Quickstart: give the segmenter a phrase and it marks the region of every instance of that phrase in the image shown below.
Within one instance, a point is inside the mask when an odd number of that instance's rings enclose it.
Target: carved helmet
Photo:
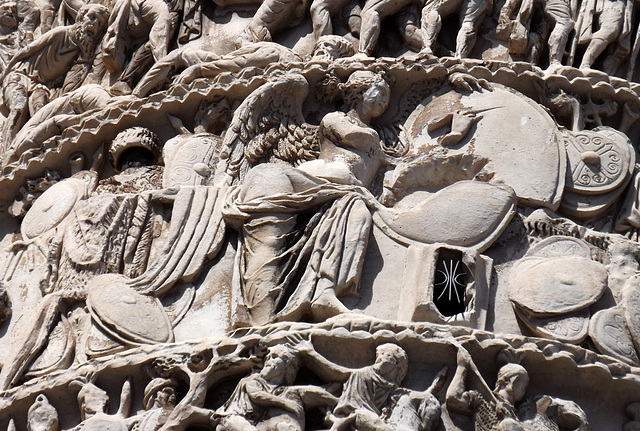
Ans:
[[[160,161],[161,148],[161,144],[157,135],[149,129],[142,127],[131,127],[119,133],[113,140],[110,146],[109,151],[112,164],[116,172],[120,172],[130,167],[136,167],[153,165]]]

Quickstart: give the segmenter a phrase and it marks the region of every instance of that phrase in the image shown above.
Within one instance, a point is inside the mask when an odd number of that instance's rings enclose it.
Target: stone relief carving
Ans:
[[[0,427],[15,430],[98,430],[281,429],[384,430],[547,429],[551,430],[632,429],[638,425],[637,390],[640,361],[638,202],[639,87],[636,68],[640,43],[636,3],[629,1],[453,1],[415,3],[398,0],[224,2],[125,0],[96,2],[0,1],[0,68],[2,83],[0,166]]]

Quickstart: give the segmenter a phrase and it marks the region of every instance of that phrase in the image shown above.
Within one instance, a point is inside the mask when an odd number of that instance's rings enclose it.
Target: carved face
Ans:
[[[515,403],[523,399],[529,382],[528,376],[520,374],[513,376],[507,389]]]
[[[107,16],[105,7],[98,7],[98,5],[89,5],[86,7],[81,8],[78,14],[81,18],[79,21],[84,33],[92,38],[94,38],[105,28]]]
[[[73,27],[72,36],[74,41],[78,46],[82,52],[83,57],[87,57],[90,53],[94,43],[97,39],[98,34],[105,28],[107,21],[108,13],[108,9],[102,5],[90,4],[82,7],[79,11],[77,20]]]
[[[260,373],[262,377],[269,381],[277,384],[281,384],[283,380],[284,376],[284,372],[287,365],[287,361],[285,357],[277,352],[272,352],[266,357],[264,366]]]
[[[164,408],[171,408],[175,407],[176,403],[176,396],[175,391],[173,387],[167,386],[158,391],[156,395],[156,406]]]
[[[16,7],[15,3],[11,2],[7,2],[0,5],[0,25],[1,25],[9,29],[13,29],[17,28],[18,24],[16,16],[16,10],[15,12]]]
[[[109,399],[106,392],[92,384],[89,384],[84,386],[79,395],[82,417],[85,419],[92,417],[98,413],[105,413]]]
[[[367,121],[367,118],[374,118],[385,112],[389,103],[391,92],[389,85],[380,74],[368,71],[355,71],[349,78],[343,88],[346,90],[345,101],[350,108],[356,110],[363,120]]]
[[[364,93],[362,97],[363,110],[373,118],[380,116],[385,112],[389,104],[390,96],[390,89],[388,85],[384,80],[381,79],[374,82]]]
[[[281,385],[288,385],[292,384],[296,377],[300,364],[298,358],[292,351],[285,347],[281,346],[275,346],[269,349],[269,353],[266,358],[264,366],[260,373],[261,376],[266,380],[274,384]]]
[[[46,397],[41,394],[36,399],[36,401],[33,406],[29,409],[28,416],[28,431],[59,431],[59,423],[57,411],[49,403]]]
[[[386,374],[392,371],[397,366],[398,362],[397,358],[395,356],[391,351],[387,350],[383,350],[378,352],[376,360],[376,369],[382,374]]]
[[[338,54],[332,45],[325,44],[319,45],[316,48],[315,53],[314,51],[313,57],[317,59],[323,59],[330,60],[338,58]]]
[[[331,60],[339,58],[352,56],[355,52],[353,45],[346,39],[340,36],[332,35],[325,35],[320,37],[316,44],[313,55],[313,58],[318,59]]]
[[[29,431],[57,431],[59,428],[58,418],[47,413],[40,414],[38,411],[37,414],[33,416],[29,420]]]
[[[521,365],[509,364],[504,366],[503,366],[499,372],[496,388],[498,392],[501,392],[509,398],[511,402],[516,403],[523,399],[529,382],[529,377],[527,372]]]
[[[399,383],[406,377],[407,363],[406,353],[398,346],[391,344],[384,344],[377,347],[376,352],[376,360],[374,366],[375,370],[389,380]]]

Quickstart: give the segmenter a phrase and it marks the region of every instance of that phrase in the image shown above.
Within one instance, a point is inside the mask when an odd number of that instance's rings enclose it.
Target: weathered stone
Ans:
[[[525,1],[447,0],[419,4],[409,0],[238,0],[118,0],[109,2],[6,0],[0,4],[0,140],[0,429],[14,430],[332,430],[632,430],[640,424],[638,353],[640,346],[640,174],[636,165],[640,131],[638,4],[628,0]]]

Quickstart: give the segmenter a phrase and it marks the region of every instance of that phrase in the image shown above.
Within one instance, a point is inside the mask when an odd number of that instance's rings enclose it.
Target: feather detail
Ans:
[[[236,182],[242,180],[251,167],[264,162],[285,163],[295,166],[305,161],[317,158],[319,153],[317,134],[318,127],[306,123],[302,111],[302,106],[309,92],[309,83],[300,73],[287,73],[262,85],[247,97],[236,111],[223,143],[222,157],[226,159],[226,172]]]

